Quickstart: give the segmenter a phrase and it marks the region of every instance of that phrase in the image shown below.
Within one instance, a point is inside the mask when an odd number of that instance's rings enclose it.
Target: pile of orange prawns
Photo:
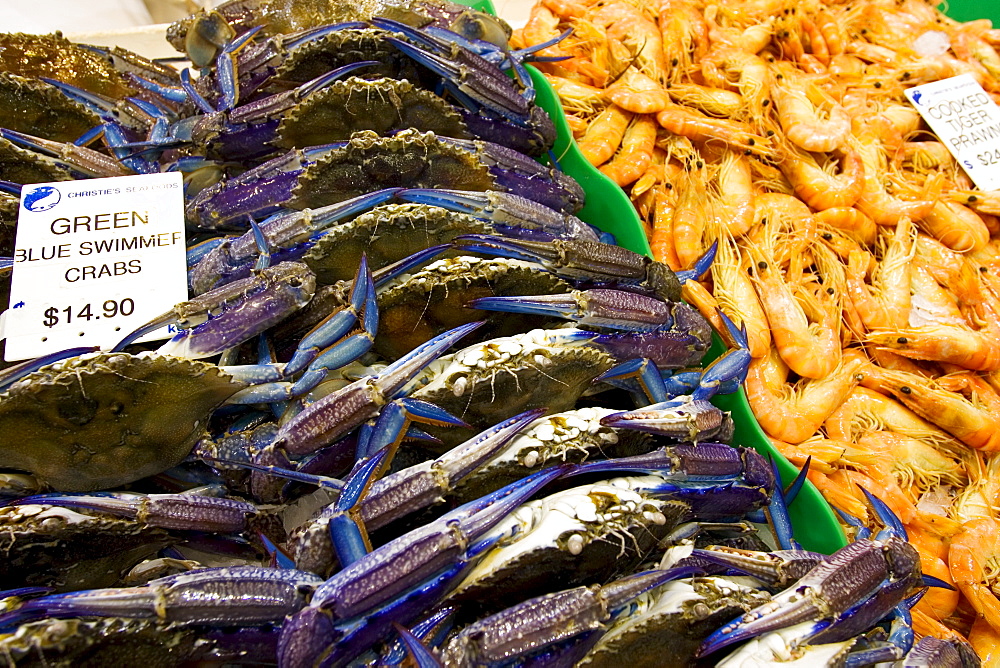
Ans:
[[[587,159],[629,192],[647,231],[655,258],[683,270],[717,241],[719,250],[708,281],[686,285],[686,298],[710,314],[716,305],[748,330],[753,359],[745,387],[754,415],[777,447],[800,467],[811,457],[809,477],[833,505],[867,522],[870,515],[860,487],[877,493],[901,516],[922,556],[924,572],[957,584],[959,592],[931,588],[913,612],[918,634],[968,636],[984,659],[1000,645],[1000,603],[992,590],[1000,562],[1000,192],[979,192],[902,94],[909,87],[968,72],[1000,102],[1000,33],[987,21],[955,22],[921,0],[855,0],[838,4],[807,0],[744,0],[715,4],[687,0],[541,0],[513,39],[516,46],[539,44],[571,28],[570,36],[540,54],[559,59],[538,64],[560,96],[575,138]]]

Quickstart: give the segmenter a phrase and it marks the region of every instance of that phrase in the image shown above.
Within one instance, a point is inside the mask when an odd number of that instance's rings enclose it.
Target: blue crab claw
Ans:
[[[202,112],[208,114],[214,113],[217,110],[197,91],[191,78],[190,69],[184,68],[180,74],[181,85],[188,99]]]
[[[555,210],[516,194],[497,191],[467,191],[443,189],[403,189],[396,195],[399,200],[436,206],[463,213],[492,222],[497,230],[506,235],[517,236],[525,229],[540,230],[561,238],[571,238],[598,241],[600,237],[594,228],[574,215]]]
[[[795,584],[777,595],[769,602],[749,612],[712,633],[699,648],[698,656],[705,656],[732,644],[804,622],[823,623],[827,626],[846,616],[848,611],[894,583],[905,581],[907,587],[912,587],[920,578],[920,561],[915,549],[899,536],[892,536],[885,540],[860,540],[848,545],[818,564]]]
[[[300,394],[315,386],[325,375],[326,371],[339,368],[360,357],[371,348],[378,326],[378,312],[374,282],[364,254],[355,277],[349,306],[332,313],[302,338],[294,354],[285,367],[285,375],[295,374],[309,366],[309,370],[293,389],[293,394]],[[361,331],[354,334],[350,332],[360,327]]]
[[[688,392],[673,392],[668,386],[663,374],[653,361],[644,357],[624,361],[594,379],[594,383],[604,382],[629,392],[638,406],[667,401],[677,396]]]
[[[611,414],[601,419],[601,425],[632,429],[665,436],[679,440],[696,442],[708,440],[728,429],[731,422],[729,416],[708,401],[695,399],[688,395],[683,395],[670,400],[639,409]]]
[[[745,322],[741,328],[737,328],[730,318],[717,308],[717,313],[726,325],[730,339],[734,342],[736,347],[722,355],[705,369],[693,394],[697,399],[709,399],[717,393],[732,393],[743,383],[747,375],[751,358],[748,346],[747,334]]]
[[[394,452],[408,432],[411,422],[418,422],[439,426],[450,426],[471,427],[467,423],[441,408],[428,402],[404,397],[390,402],[382,411],[373,428],[366,431],[364,437],[359,439],[358,452],[365,456],[370,456],[381,450],[388,450]]]
[[[699,281],[703,279],[707,273],[715,259],[718,249],[718,241],[715,241],[695,262],[691,269],[677,272],[677,276],[678,280],[682,285],[689,280]]]
[[[395,188],[386,188],[330,205],[306,211],[283,210],[264,220],[259,226],[277,261],[297,260],[309,250],[311,242],[335,222],[348,218],[392,199],[399,190]],[[192,268],[189,281],[192,289],[197,295],[228,282],[249,276],[252,264],[259,251],[253,232],[249,231],[238,237],[229,239],[221,238],[214,240],[214,245],[199,252],[199,256],[188,258],[188,263]]]
[[[796,499],[798,494],[804,486],[811,463],[811,455],[806,460],[799,473],[793,481],[789,484],[784,493],[784,500],[786,504],[791,504]]]
[[[392,623],[410,623],[438,603],[447,593],[449,587],[464,571],[466,565],[459,563],[445,569],[430,579],[363,617],[339,620],[330,615],[329,611],[311,606],[305,608],[283,623],[278,646],[279,665],[289,668],[305,668],[343,665],[392,633]]]
[[[775,458],[769,456],[768,461],[775,480],[779,482],[775,487],[771,497],[770,503],[764,511],[779,546],[782,550],[795,550],[802,548],[793,538],[793,529],[785,500],[784,493],[780,485],[780,476]]]
[[[216,75],[221,94],[221,109],[233,109],[239,103],[239,77],[237,71],[235,56],[252,41],[254,37],[264,26],[256,26],[225,45],[216,58]]]
[[[462,325],[437,336],[391,364],[375,376],[365,377],[310,404],[281,427],[275,438],[274,446],[295,455],[307,454],[335,441],[378,414],[379,410],[415,375],[461,338],[482,325],[481,321]]]
[[[774,479],[763,469],[763,462],[755,451],[717,443],[702,443],[695,445],[682,443],[639,455],[586,462],[575,466],[565,477],[572,477],[597,473],[628,472],[657,474],[667,479],[716,482],[736,479],[745,476],[771,486]]]
[[[459,609],[455,606],[444,606],[412,625],[411,634],[425,645],[431,647],[438,647],[454,626],[454,618]],[[377,663],[379,668],[402,665],[409,653],[408,646],[399,640],[390,644]]]
[[[264,548],[271,558],[269,567],[287,570],[295,570],[295,562],[288,554],[261,532],[257,532],[257,536]]]
[[[878,539],[884,538],[891,534],[899,536],[908,541],[906,529],[902,522],[888,506],[880,499],[868,490],[861,488],[872,507],[876,515],[882,522],[886,528],[875,537]]]
[[[472,300],[468,305],[480,309],[554,316],[575,320],[580,324],[597,327],[637,331],[650,331],[670,325],[673,319],[670,305],[657,298],[626,291],[609,289],[592,289],[561,294],[529,296],[485,297]]]
[[[561,276],[597,281],[608,281],[638,285],[651,291],[666,301],[677,302],[681,300],[681,288],[675,274],[665,265],[621,247],[594,241],[558,239],[550,242],[536,242],[529,240],[504,238],[487,235],[461,235],[452,240],[456,245],[477,252],[541,263],[548,269]]]
[[[420,639],[409,630],[394,621],[393,626],[396,631],[405,645],[409,655],[413,660],[417,668],[443,668],[443,664],[431,650],[422,643]]]

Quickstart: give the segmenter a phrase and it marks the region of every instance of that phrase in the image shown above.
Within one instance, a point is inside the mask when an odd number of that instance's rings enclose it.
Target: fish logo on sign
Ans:
[[[55,188],[51,186],[39,186],[23,194],[22,199],[23,206],[30,211],[35,212],[43,212],[49,210],[58,204],[61,200],[61,193]]]

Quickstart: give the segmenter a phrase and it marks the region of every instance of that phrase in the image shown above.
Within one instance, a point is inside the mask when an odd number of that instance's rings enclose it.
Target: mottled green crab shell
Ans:
[[[55,489],[66,491],[86,491],[114,488],[170,468],[183,460],[203,433],[211,411],[244,386],[212,364],[153,354],[100,353],[73,358],[44,368],[14,383],[0,398],[0,467],[30,471]]]

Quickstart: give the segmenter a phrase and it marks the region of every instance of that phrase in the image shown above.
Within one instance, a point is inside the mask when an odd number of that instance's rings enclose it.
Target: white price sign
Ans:
[[[182,176],[178,173],[155,174],[25,185],[22,189],[15,246],[10,305],[5,315],[6,349],[6,361],[27,359],[76,346],[111,347],[132,331],[187,298]],[[145,339],[168,337],[166,329]]]
[[[984,190],[1000,189],[1000,108],[971,75],[966,74],[910,88],[904,92],[907,97],[940,140],[950,151],[979,189]]]

